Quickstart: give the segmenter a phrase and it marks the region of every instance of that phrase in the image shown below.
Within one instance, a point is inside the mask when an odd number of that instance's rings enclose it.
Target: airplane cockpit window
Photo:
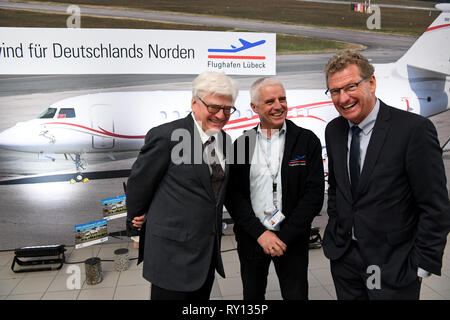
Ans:
[[[75,118],[75,112],[74,108],[61,108],[58,114],[58,118]]]
[[[53,118],[55,114],[57,109],[55,108],[48,108],[42,112],[38,117],[38,118],[43,119],[48,119]]]

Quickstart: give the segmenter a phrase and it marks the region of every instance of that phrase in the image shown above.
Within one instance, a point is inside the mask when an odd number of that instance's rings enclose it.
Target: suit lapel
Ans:
[[[224,159],[225,175],[224,181],[220,190],[219,195],[219,199],[224,199],[227,181],[228,181],[230,169],[230,162],[227,156],[228,154],[229,156],[228,150],[231,150],[233,147],[231,141],[231,140],[228,136],[228,139],[226,133],[222,130],[220,134],[221,134],[223,143],[222,146],[222,151]]]
[[[257,131],[258,125],[247,132],[246,134],[248,137],[247,141],[246,142],[246,151],[248,154],[248,162],[246,159],[246,163],[250,166],[255,151],[257,140]]]
[[[242,166],[243,170],[242,182],[245,186],[242,190],[250,190],[250,167],[256,144],[256,138],[257,126],[253,128],[245,131],[243,135],[238,138],[235,142],[234,155],[234,165]]]
[[[292,151],[300,133],[300,129],[296,126],[292,125],[292,121],[286,120],[286,132],[284,149],[282,163],[281,168],[281,172],[282,190],[287,190],[287,186],[289,177],[288,172],[288,166],[290,158],[292,154]],[[285,206],[283,202],[283,208]]]
[[[349,127],[348,122],[345,118],[341,117],[338,123],[339,127],[337,129],[335,133],[336,135],[334,139],[336,146],[334,163],[336,183],[337,184],[341,185],[341,189],[348,202],[352,202],[351,186],[350,182],[347,161],[348,145],[348,133]]]
[[[390,124],[389,122],[390,114],[388,107],[380,100],[380,107],[379,111],[373,130],[369,144],[367,150],[362,170],[359,184],[357,190],[358,195],[362,193],[368,184],[371,174],[373,171],[380,153],[384,144]]]
[[[203,158],[203,153],[204,149],[199,132],[195,126],[195,124],[191,114],[186,117],[186,128],[189,132],[192,138],[191,143],[192,156],[191,157],[191,164],[198,178],[201,182],[211,199],[215,199],[215,197],[212,188],[209,168],[207,164]],[[201,158],[201,163],[198,162]],[[201,152],[201,154],[197,153]]]

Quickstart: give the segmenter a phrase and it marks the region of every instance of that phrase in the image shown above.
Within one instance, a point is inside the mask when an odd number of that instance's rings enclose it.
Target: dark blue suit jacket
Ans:
[[[325,134],[328,158],[329,178],[328,201],[328,211],[329,221],[325,231],[323,245],[325,255],[332,260],[339,259],[349,247],[352,237],[352,226],[359,245],[360,251],[366,264],[380,266],[381,281],[393,287],[403,287],[416,280],[418,267],[437,275],[441,274],[442,256],[450,226],[450,210],[442,153],[435,128],[431,121],[421,116],[393,108],[380,101],[380,108],[368,147],[356,195],[352,197],[347,165],[347,153],[348,121],[342,117],[336,118],[327,125]]]

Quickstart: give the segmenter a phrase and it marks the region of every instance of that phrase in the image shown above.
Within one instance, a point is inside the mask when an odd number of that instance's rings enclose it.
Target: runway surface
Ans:
[[[351,30],[340,30],[329,28],[322,28],[285,24],[263,21],[258,21],[201,15],[177,13],[136,10],[99,7],[89,7],[80,5],[81,11],[81,15],[91,15],[107,17],[115,17],[137,19],[198,25],[229,27],[238,29],[291,34],[357,43],[368,45],[372,47],[382,47],[386,45],[392,49],[396,49],[410,46],[414,41],[414,37],[392,35]],[[9,8],[48,12],[66,13],[67,5],[35,3],[7,2],[0,0],[0,8]]]
[[[74,245],[73,226],[97,220],[102,217],[101,200],[122,195],[124,178],[94,179],[87,183],[70,184],[67,179],[74,171],[74,165],[62,155],[56,155],[56,161],[46,160],[38,160],[36,154],[0,150],[0,198],[1,202],[0,221],[0,250],[12,249],[24,246],[52,244]],[[35,76],[0,76],[0,132],[18,122],[34,118],[51,103],[67,97],[90,93],[114,91],[163,90],[190,90],[190,85],[195,76],[161,75],[83,75],[61,76],[39,75]],[[323,54],[285,55],[277,57],[277,75],[287,89],[325,89],[323,67],[332,53]],[[339,37],[341,40],[350,36],[354,43],[360,35],[362,42],[369,48],[363,53],[375,63],[393,62],[399,58],[413,42],[415,38],[405,37],[363,34],[337,30],[324,30],[313,28],[322,35]],[[111,161],[106,154],[87,154],[88,172],[95,173],[108,171],[117,172],[129,170],[138,152],[115,153],[116,161]],[[295,33],[308,32],[302,27],[249,21],[245,28],[272,32]],[[450,111],[431,118],[437,127],[441,144],[450,137]],[[177,15],[177,19],[191,19],[190,22],[210,23],[208,19],[220,25],[236,23],[242,28],[242,22],[231,19]],[[240,89],[246,90],[257,77],[235,76]],[[124,218],[111,221],[108,225],[109,233],[124,229]],[[444,153],[447,177],[450,176],[450,153]],[[323,228],[327,220],[325,215],[316,220],[317,225]],[[43,182],[50,176],[53,182]],[[115,13],[107,10],[108,15]],[[159,18],[166,19],[166,15]]]

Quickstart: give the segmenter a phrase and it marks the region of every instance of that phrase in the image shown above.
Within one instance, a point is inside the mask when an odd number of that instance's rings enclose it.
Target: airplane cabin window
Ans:
[[[241,111],[237,110],[231,115],[230,120],[239,119],[240,117],[240,112]]]
[[[43,119],[48,119],[53,118],[55,114],[57,109],[55,108],[48,108],[42,112],[38,117],[38,118]]]
[[[61,108],[58,115],[58,118],[75,118],[75,112],[74,108]]]

